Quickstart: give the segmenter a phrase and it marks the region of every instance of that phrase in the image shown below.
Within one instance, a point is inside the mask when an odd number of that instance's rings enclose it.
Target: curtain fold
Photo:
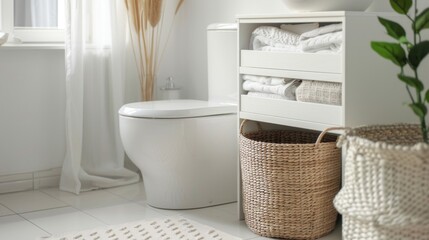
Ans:
[[[123,93],[125,77],[126,19],[124,7],[121,0],[66,0],[66,116],[67,148],[61,176],[60,189],[78,194],[82,191],[118,186],[133,183],[139,181],[139,174],[124,168],[124,152],[119,135],[118,116],[117,111],[123,103]]]

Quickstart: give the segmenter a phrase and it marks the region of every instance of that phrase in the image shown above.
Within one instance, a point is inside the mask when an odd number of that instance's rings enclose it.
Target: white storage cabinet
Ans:
[[[403,122],[416,122],[416,117],[404,103],[409,102],[405,87],[397,78],[398,68],[372,51],[369,43],[374,40],[380,41],[394,41],[387,36],[383,27],[378,23],[377,16],[381,16],[399,22],[406,22],[406,20],[393,13],[335,12],[298,13],[279,15],[248,15],[238,16],[239,74],[238,78],[239,90],[239,120],[247,119],[298,128],[320,131],[329,127],[342,126],[353,127],[370,124],[385,124]],[[337,54],[331,53],[303,53],[269,52],[249,50],[249,43],[252,31],[262,25],[279,26],[283,23],[343,23],[343,50]],[[247,92],[243,91],[241,77],[244,74],[281,77],[342,83],[342,106],[272,99],[252,96],[246,96]]]

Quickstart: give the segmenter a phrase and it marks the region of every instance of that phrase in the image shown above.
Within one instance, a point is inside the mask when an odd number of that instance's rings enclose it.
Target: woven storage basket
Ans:
[[[340,150],[336,148],[336,137],[331,135],[324,137],[326,131],[321,134],[300,131],[284,130],[263,131],[258,123],[259,131],[243,133],[244,120],[241,126],[240,147],[240,157],[242,176],[243,204],[246,224],[253,232],[266,237],[271,237],[295,239],[316,239],[329,233],[335,228],[337,213],[333,205],[333,199],[340,187],[341,176],[341,169]]]
[[[296,90],[296,97],[297,101],[317,103],[335,105],[341,105],[342,101],[342,87],[341,83],[327,82],[317,81],[303,80]]]
[[[423,144],[419,125],[387,125],[383,126],[360,127],[347,132],[342,138],[341,142],[347,147],[347,151],[345,167],[344,186],[336,197],[334,203],[336,208],[343,216],[343,239],[348,240],[429,240],[429,148],[427,144]]]

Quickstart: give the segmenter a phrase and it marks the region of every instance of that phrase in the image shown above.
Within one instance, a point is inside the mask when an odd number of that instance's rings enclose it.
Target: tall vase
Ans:
[[[343,145],[347,150],[345,162],[344,186],[335,198],[334,203],[335,207],[343,216],[343,240],[384,240],[429,239],[429,145],[424,143],[422,139],[419,125],[405,125],[396,125],[374,126],[356,128],[346,133],[342,138]]]

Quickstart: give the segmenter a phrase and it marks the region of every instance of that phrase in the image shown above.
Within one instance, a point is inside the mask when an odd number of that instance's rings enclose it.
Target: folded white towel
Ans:
[[[248,81],[244,81],[243,86],[244,91],[255,92],[270,93],[279,95],[287,97],[289,99],[296,99],[295,95],[295,91],[296,89],[299,85],[301,81],[302,80],[290,80],[287,84],[281,85],[274,85],[276,86],[261,84],[263,83]]]
[[[341,48],[343,41],[343,33],[341,32],[332,32],[334,33],[329,33],[318,36],[301,41],[300,45],[303,52],[313,52],[328,51],[337,52],[341,50]]]
[[[299,41],[303,41],[307,39],[313,38],[318,36],[330,33],[339,32],[343,31],[342,30],[342,25],[341,23],[339,24],[332,24],[321,27],[304,33],[300,35]]]
[[[319,23],[306,23],[304,24],[283,24],[279,27],[283,30],[298,34],[300,35],[306,32],[319,28]]]
[[[281,78],[273,77],[260,76],[252,75],[244,75],[243,74],[242,79],[247,81],[258,82],[267,85],[282,85],[287,83],[290,82],[290,79]]]
[[[248,92],[248,94],[246,95],[252,96],[266,98],[274,99],[285,100],[297,100],[294,98],[295,99],[290,99],[287,97],[275,94],[268,93],[256,92]]]
[[[256,50],[260,50],[261,48],[265,46],[280,47],[295,46],[299,44],[299,35],[288,31],[283,30],[279,28],[270,26],[262,26],[257,28],[253,31],[252,36],[250,42],[250,49]]]
[[[263,51],[267,51],[267,49],[272,48],[276,48],[287,49],[287,50],[292,52],[299,51],[299,49],[297,45],[286,45],[282,43],[272,41],[272,39],[262,36],[254,36],[252,42],[252,49],[254,50]]]

